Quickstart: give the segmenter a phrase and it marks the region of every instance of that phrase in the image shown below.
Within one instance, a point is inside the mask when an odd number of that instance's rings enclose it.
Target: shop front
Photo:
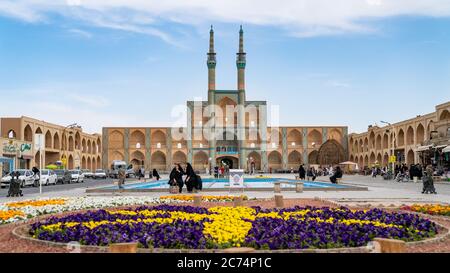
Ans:
[[[19,141],[12,139],[0,139],[2,156],[0,158],[0,173],[3,175],[12,171],[16,169],[29,169],[32,167],[31,164],[33,157],[32,144],[27,142]]]

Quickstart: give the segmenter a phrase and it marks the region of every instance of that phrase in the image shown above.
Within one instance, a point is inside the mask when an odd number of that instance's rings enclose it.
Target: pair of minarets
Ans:
[[[238,79],[237,90],[241,93],[245,93],[245,75],[246,57],[246,53],[244,52],[243,39],[243,31],[242,26],[240,26],[239,37],[239,50],[237,54],[236,63],[238,74]],[[211,28],[210,33],[209,52],[207,53],[208,59],[207,57],[208,77],[208,91],[212,91],[216,90],[215,79],[216,55],[214,51],[214,33],[212,25]]]

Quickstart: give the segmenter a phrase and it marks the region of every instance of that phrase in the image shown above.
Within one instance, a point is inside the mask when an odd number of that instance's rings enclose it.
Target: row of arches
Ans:
[[[114,130],[109,135],[109,145],[111,149],[123,149],[125,145],[124,141],[125,139],[124,133],[119,130]],[[146,142],[146,138],[145,133],[140,130],[135,130],[131,132],[129,142],[130,147],[134,148],[143,147]],[[166,145],[167,134],[162,130],[157,130],[151,133],[151,144],[153,148],[164,148]],[[287,142],[290,147],[303,146],[303,133],[298,129],[290,129],[287,138]],[[308,147],[313,147],[322,145],[323,140],[321,131],[314,129],[308,133]],[[274,130],[269,135],[269,142],[273,142],[276,144],[282,144],[282,139],[281,132]],[[328,139],[333,139],[340,143],[342,142],[342,133],[337,129],[333,128],[328,133]],[[256,140],[259,144],[261,142],[261,138],[259,134]],[[187,144],[185,141],[179,141],[182,146]],[[246,133],[247,138],[250,138],[251,133],[247,132]]]
[[[333,139],[328,141],[318,149],[310,151],[308,155],[308,160],[309,164],[328,165],[332,165],[337,164],[346,160],[345,150],[340,143]],[[151,168],[162,169],[166,169],[168,160],[166,154],[161,151],[156,151],[151,154]],[[303,162],[303,154],[298,150],[292,150],[288,153],[287,160],[287,168],[298,168]],[[209,163],[209,155],[204,151],[196,151],[193,156],[193,166],[197,169],[204,169]],[[283,169],[283,164],[282,155],[279,151],[275,150],[268,153],[268,167],[274,169]],[[143,166],[145,162],[145,156],[143,152],[136,150],[131,153],[129,159],[131,164],[135,166]],[[260,170],[263,166],[261,164],[261,157],[260,153],[256,151],[252,151],[247,156],[250,160],[254,162],[256,169]],[[187,156],[185,152],[181,151],[177,151],[172,154],[172,163],[187,163]],[[125,157],[123,153],[119,151],[114,151],[109,158],[110,162],[114,160],[119,160],[123,161]]]
[[[96,157],[92,157],[88,156],[88,157],[83,156],[81,160],[81,169],[88,169],[93,171],[96,169],[101,169],[101,160],[100,156]],[[68,165],[70,165],[70,155],[69,158]],[[71,170],[73,167],[72,168],[69,167]]]
[[[74,136],[68,132],[56,132],[52,133],[51,130],[46,130],[45,135],[45,148],[50,149],[70,151],[81,150],[82,153],[95,154],[100,153],[101,147],[101,141],[99,136],[97,139],[88,139],[84,137],[77,131]],[[28,123],[24,129],[24,141],[33,142],[35,134],[43,134],[41,127],[37,127],[33,132],[32,128]],[[11,135],[16,135],[14,131]]]
[[[376,156],[373,152],[369,155],[362,156],[357,156],[351,155],[349,160],[356,163],[362,168],[366,166],[369,167],[374,165],[378,163],[379,166],[385,167],[389,165],[389,157],[388,153],[381,154],[383,153],[379,153],[378,152]],[[409,164],[416,164],[416,157],[414,152],[411,148],[406,154],[404,159],[404,163]]]
[[[363,153],[373,149],[378,150],[387,149],[391,148],[393,144],[397,147],[411,146],[415,145],[419,145],[429,138],[429,133],[434,130],[434,121],[429,121],[427,128],[427,134],[425,134],[425,128],[421,122],[414,129],[412,125],[410,125],[406,128],[406,132],[403,128],[398,129],[395,139],[397,141],[393,143],[394,138],[393,132],[382,132],[377,134],[372,130],[369,135],[363,138],[359,139],[350,138],[351,152],[352,154]]]

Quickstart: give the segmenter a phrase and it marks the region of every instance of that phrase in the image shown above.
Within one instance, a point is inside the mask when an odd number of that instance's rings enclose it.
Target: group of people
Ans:
[[[317,170],[313,167],[312,167],[305,169],[304,165],[302,164],[299,168],[298,172],[299,174],[299,179],[304,181],[307,176],[308,180],[315,181],[318,176],[325,175],[330,175],[330,181],[335,184],[337,184],[337,179],[338,179],[342,178],[343,174],[342,169],[338,166],[337,166],[333,169],[331,166],[329,169],[324,167],[322,170]]]
[[[126,170],[121,166],[120,165],[118,172],[118,180],[119,178],[118,185],[119,189],[123,189],[124,188],[123,185],[125,184],[126,178]],[[155,169],[153,169],[152,173],[149,174],[149,177],[152,178],[156,179],[158,181],[160,180],[160,176],[157,170]],[[145,170],[142,168],[140,168],[137,172],[136,176],[137,176],[140,181],[142,179],[140,178],[145,178]]]
[[[182,164],[176,164],[172,170],[169,176],[169,185],[173,187],[178,187],[178,193],[182,193],[185,184],[188,192],[192,194],[193,190],[200,191],[202,190],[202,181],[200,176],[196,174],[191,164],[187,162],[185,171],[181,165]],[[185,176],[185,179],[182,177]]]
[[[10,173],[11,177],[10,186],[9,188],[7,197],[14,197],[23,196],[23,195],[22,191],[20,187],[21,187],[19,178],[20,174],[18,171],[17,171]]]
[[[220,166],[215,166],[214,169],[214,177],[217,178],[225,177],[229,177],[230,169],[230,168],[227,164],[223,164],[223,165],[219,167]]]

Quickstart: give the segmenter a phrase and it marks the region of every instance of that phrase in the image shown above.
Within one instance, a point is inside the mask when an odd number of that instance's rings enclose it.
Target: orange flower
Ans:
[[[26,215],[23,212],[14,210],[6,211],[1,211],[0,209],[0,220],[5,221],[9,220],[9,219],[20,216],[20,217],[24,217]]]
[[[47,200],[43,200],[27,201],[23,201],[10,203],[6,204],[9,207],[14,208],[18,208],[28,206],[39,207],[49,205],[64,205],[66,202],[66,200],[62,199],[51,199]]]

